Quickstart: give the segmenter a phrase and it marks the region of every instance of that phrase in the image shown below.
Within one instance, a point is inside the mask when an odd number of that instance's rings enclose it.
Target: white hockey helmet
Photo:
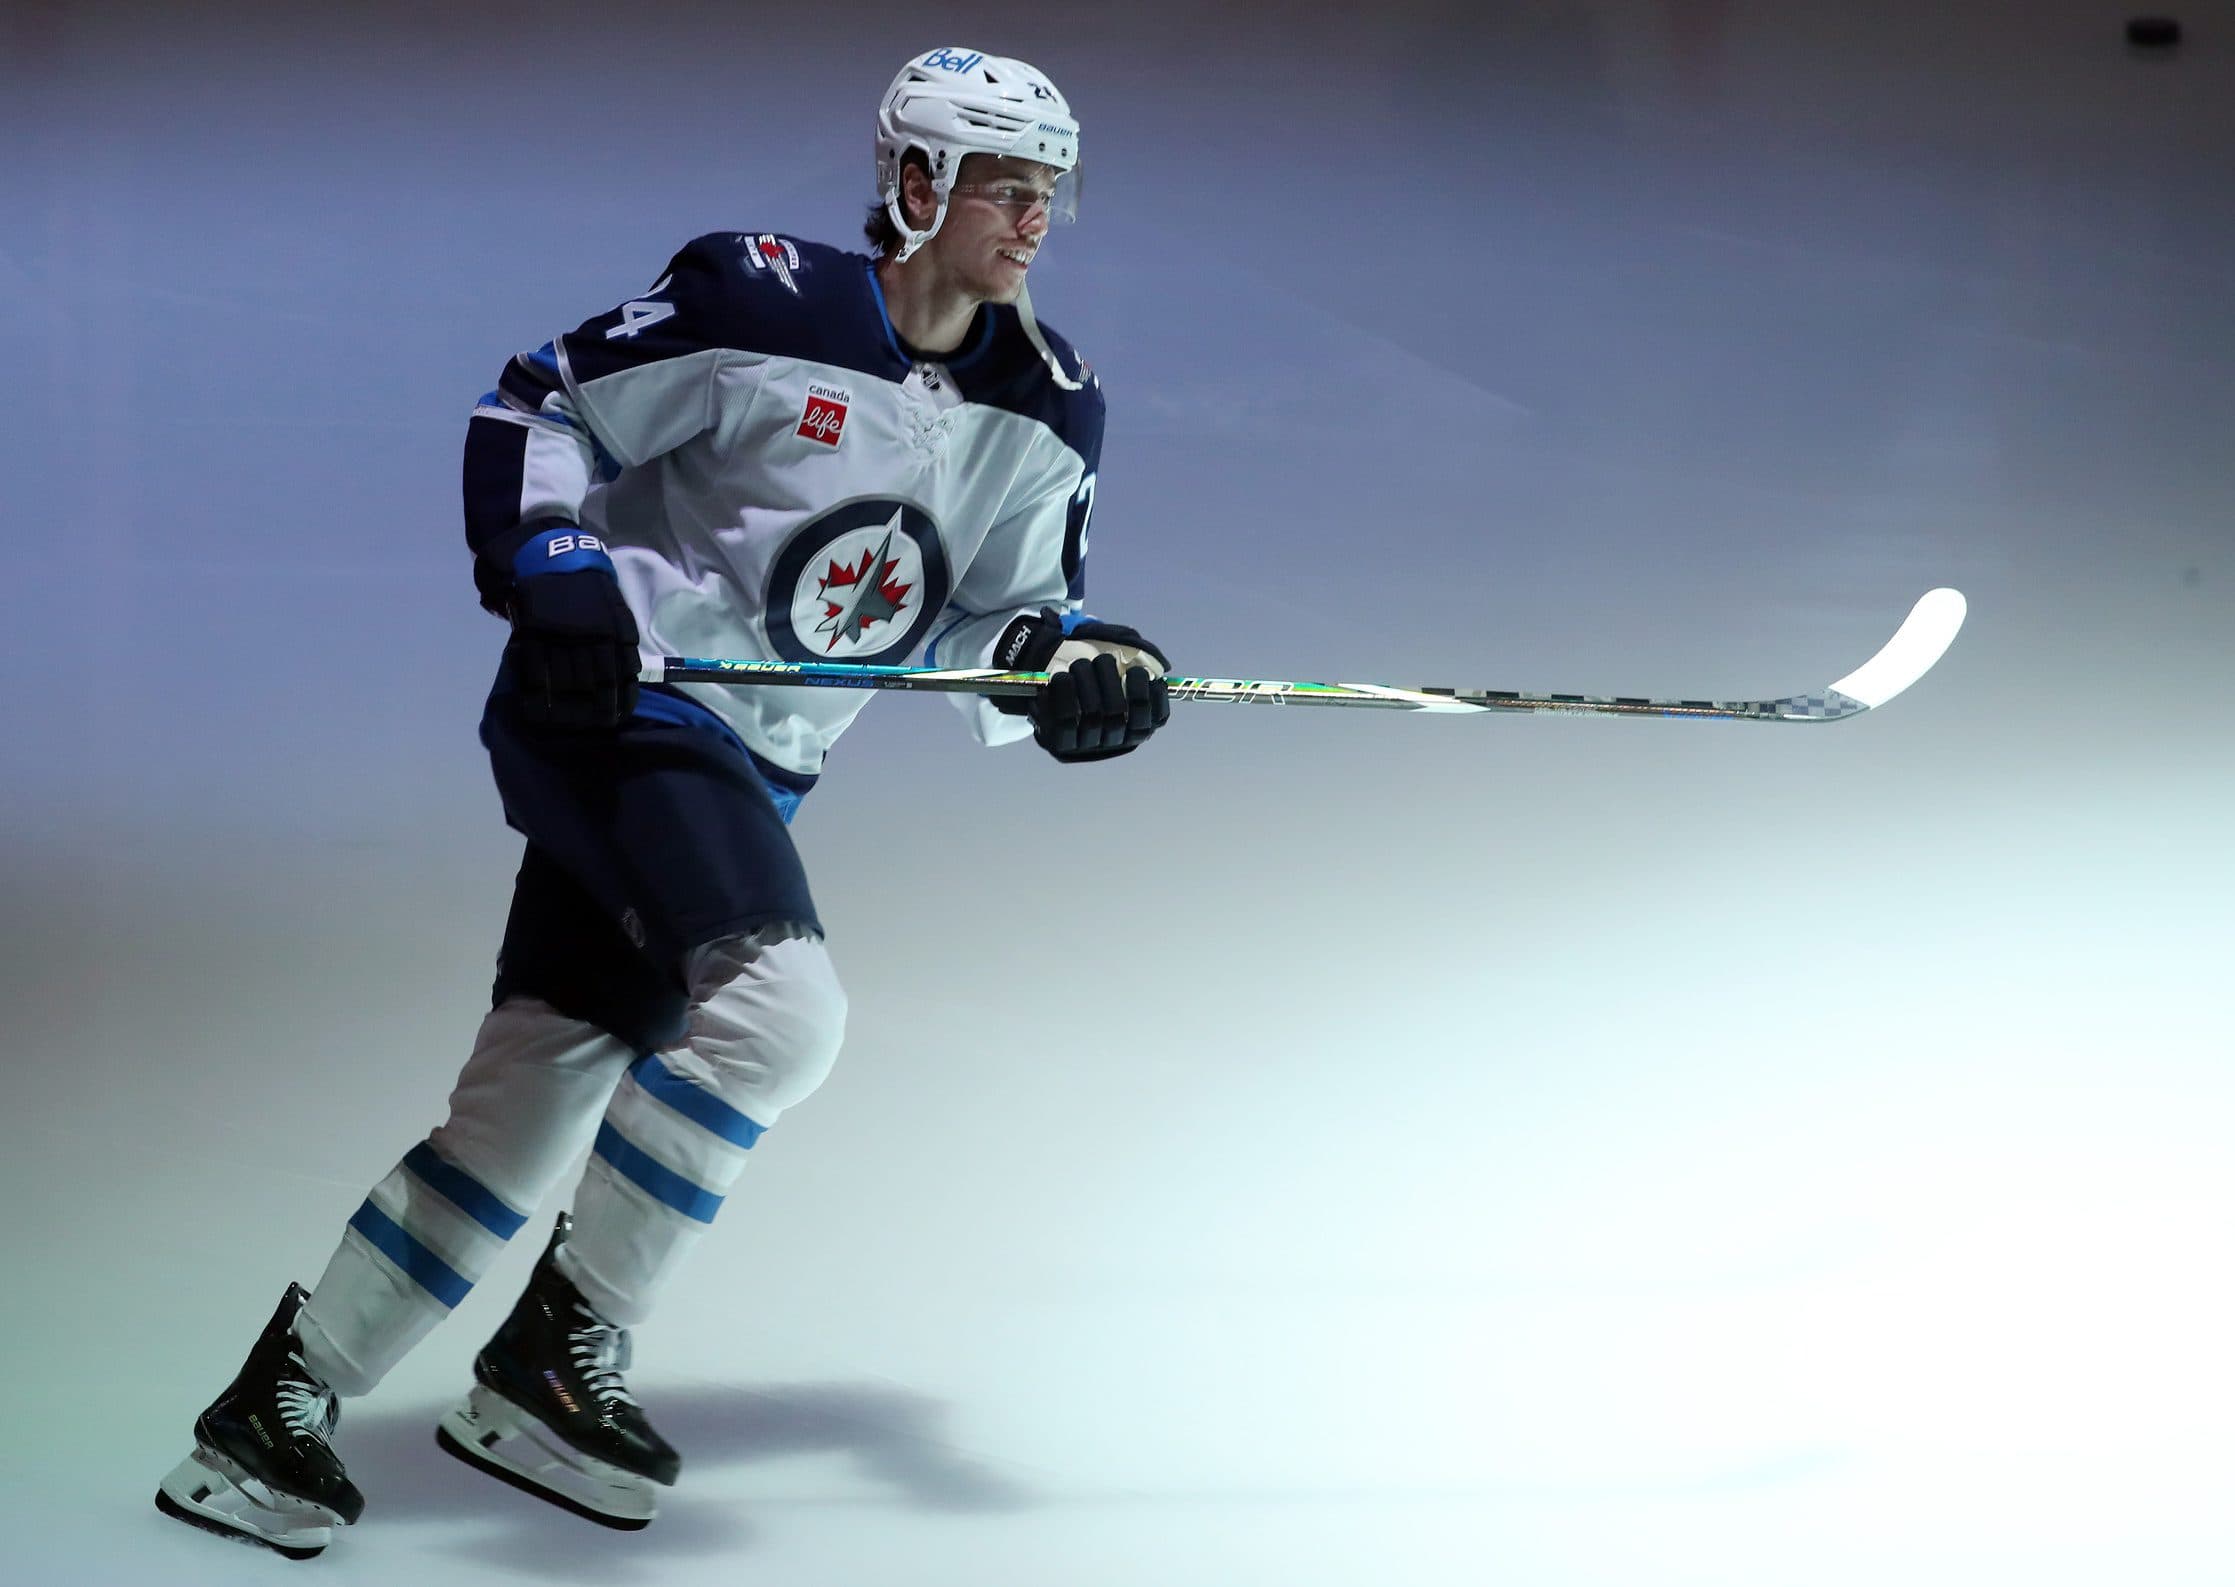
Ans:
[[[902,240],[895,257],[903,261],[940,229],[963,157],[975,152],[1030,160],[1056,168],[1061,174],[1049,209],[1052,221],[1075,219],[1078,193],[1078,125],[1065,100],[1044,73],[1022,61],[959,47],[945,47],[918,56],[903,67],[886,92],[878,112],[876,151],[877,192]],[[910,148],[923,152],[938,202],[930,227],[919,232],[908,225],[901,202],[901,165]]]

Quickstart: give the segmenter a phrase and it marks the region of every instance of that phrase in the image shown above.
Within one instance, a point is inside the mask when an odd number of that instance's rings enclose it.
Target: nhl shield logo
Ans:
[[[774,655],[789,661],[839,661],[877,665],[899,662],[919,646],[950,593],[949,571],[937,527],[922,509],[894,498],[866,498],[842,504],[799,528],[770,569],[763,616]]]

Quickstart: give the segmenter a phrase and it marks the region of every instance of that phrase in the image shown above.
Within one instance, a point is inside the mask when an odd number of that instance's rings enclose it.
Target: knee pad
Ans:
[[[560,1266],[602,1313],[627,1325],[642,1319],[661,1284],[719,1210],[758,1136],[827,1077],[842,1038],[846,1001],[823,944],[807,927],[780,927],[748,937],[725,939],[695,951],[688,962],[693,1001],[686,1038],[680,1046],[648,1054],[633,1064],[607,1109],[576,1204],[576,1234],[560,1251]]]
[[[695,950],[685,965],[691,1003],[682,1051],[669,1053],[670,1062],[696,1071],[693,1076],[764,1128],[819,1087],[832,1068],[843,1037],[847,1000],[822,939],[801,926],[782,926],[748,936],[723,939]]]

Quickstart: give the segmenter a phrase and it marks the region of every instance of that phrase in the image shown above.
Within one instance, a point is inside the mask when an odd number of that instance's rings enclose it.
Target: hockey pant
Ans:
[[[297,1324],[309,1366],[342,1395],[365,1394],[463,1299],[586,1145],[591,1154],[573,1205],[574,1228],[558,1259],[566,1275],[606,1319],[627,1326],[645,1319],[660,1288],[710,1224],[758,1136],[823,1083],[840,1045],[846,1002],[820,936],[804,926],[777,926],[703,945],[685,961],[689,1016],[681,1042],[641,1056],[616,1037],[528,996],[510,995],[487,1016],[449,1100],[449,1117],[382,1179],[353,1217]]]

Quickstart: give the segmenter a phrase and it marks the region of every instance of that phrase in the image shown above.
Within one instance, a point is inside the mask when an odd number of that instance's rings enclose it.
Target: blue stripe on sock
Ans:
[[[476,1179],[439,1156],[427,1141],[414,1146],[403,1160],[403,1166],[426,1185],[499,1238],[508,1240],[524,1226],[528,1218],[510,1208]]]
[[[350,1220],[350,1226],[445,1307],[453,1309],[469,1294],[473,1284],[409,1234],[368,1199]]]
[[[632,1066],[631,1072],[640,1087],[663,1104],[712,1133],[743,1149],[750,1149],[765,1131],[764,1127],[703,1088],[674,1073],[655,1055],[647,1055]]]
[[[664,1166],[625,1138],[608,1123],[601,1123],[592,1152],[656,1199],[696,1221],[711,1224],[724,1200]]]

